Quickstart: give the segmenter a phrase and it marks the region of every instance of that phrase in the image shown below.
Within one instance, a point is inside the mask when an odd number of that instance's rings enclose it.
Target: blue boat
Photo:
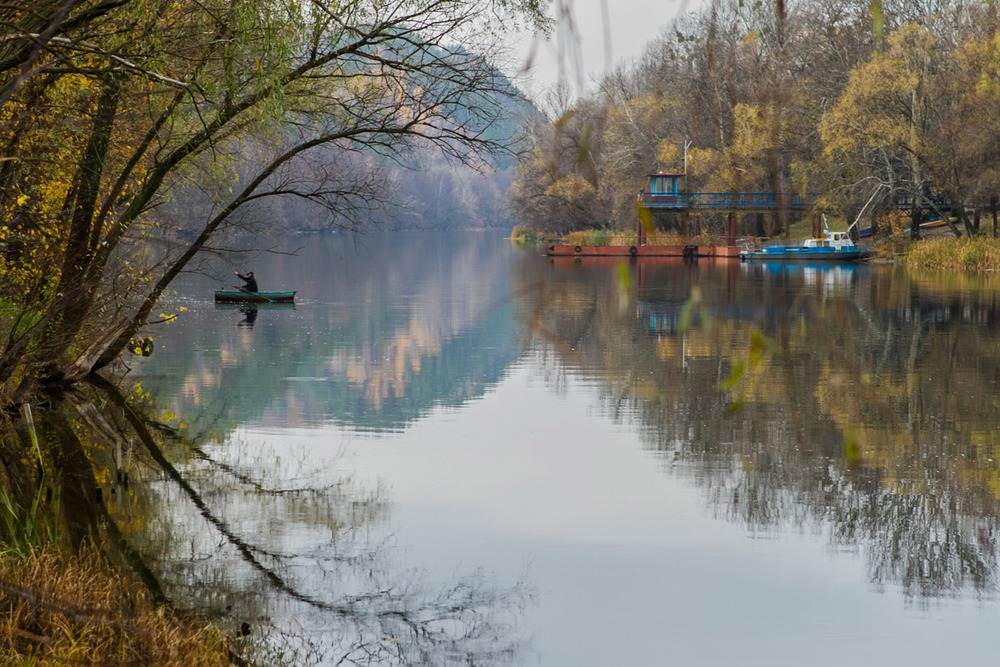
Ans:
[[[823,238],[811,238],[798,245],[770,244],[758,248],[749,244],[738,254],[742,261],[810,261],[814,262],[845,261],[856,261],[868,258],[872,255],[872,249],[856,246],[848,232],[832,232],[826,228]]]

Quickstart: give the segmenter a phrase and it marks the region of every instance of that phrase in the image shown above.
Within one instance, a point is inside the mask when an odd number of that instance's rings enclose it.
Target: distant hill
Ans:
[[[399,152],[400,146],[389,147],[400,154],[387,156],[346,141],[315,148],[274,175],[267,186],[288,194],[262,198],[238,210],[231,218],[234,231],[314,231],[374,224],[388,230],[461,229],[511,229],[515,223],[507,204],[507,192],[515,176],[516,155],[528,149],[527,137],[534,127],[544,121],[541,111],[499,69],[493,69],[479,92],[456,95],[437,84],[414,85],[414,91],[431,99],[452,101],[440,105],[452,125],[490,145],[504,148],[485,157],[473,156],[464,161],[425,140],[410,143]],[[258,135],[251,132],[234,138],[227,148],[232,163],[221,167],[215,160],[222,151],[206,156],[205,163],[174,182],[169,199],[156,208],[155,215],[162,218],[164,237],[192,238],[230,190],[279,150],[283,131],[293,144],[300,127],[310,127],[312,118],[304,116],[276,134]],[[456,51],[455,59],[468,56],[461,51]]]

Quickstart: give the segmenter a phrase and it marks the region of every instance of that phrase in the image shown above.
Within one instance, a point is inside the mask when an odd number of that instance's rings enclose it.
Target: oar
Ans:
[[[264,296],[258,292],[254,292],[242,287],[236,286],[232,286],[240,291],[245,293],[254,295],[270,303],[275,303],[276,300]]]

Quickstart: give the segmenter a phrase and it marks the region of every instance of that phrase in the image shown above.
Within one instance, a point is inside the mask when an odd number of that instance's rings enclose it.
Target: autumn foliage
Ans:
[[[982,215],[995,215],[1000,183],[1000,126],[993,111],[1000,100],[1000,10],[995,3],[954,0],[932,3],[807,0],[791,3],[716,0],[695,13],[674,20],[634,63],[625,65],[605,77],[596,91],[574,98],[564,93],[549,100],[550,123],[538,129],[539,142],[521,169],[512,194],[523,225],[559,232],[596,226],[635,229],[635,201],[650,172],[686,173],[688,192],[777,192],[814,195],[820,212],[850,222],[874,193],[876,197],[866,217],[913,210],[911,227],[930,216],[948,219],[955,234],[983,234]],[[753,214],[739,220],[741,234],[787,231],[790,220],[780,221],[779,229],[765,230]],[[725,218],[705,216],[706,231],[722,232]],[[677,220],[660,219],[661,227],[677,229]]]

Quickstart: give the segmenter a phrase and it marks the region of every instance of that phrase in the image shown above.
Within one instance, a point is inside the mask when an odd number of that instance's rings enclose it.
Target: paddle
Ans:
[[[276,303],[276,300],[264,296],[258,292],[254,292],[249,290],[244,287],[236,286],[234,285],[233,287],[238,290],[245,293],[254,295],[270,303]]]

